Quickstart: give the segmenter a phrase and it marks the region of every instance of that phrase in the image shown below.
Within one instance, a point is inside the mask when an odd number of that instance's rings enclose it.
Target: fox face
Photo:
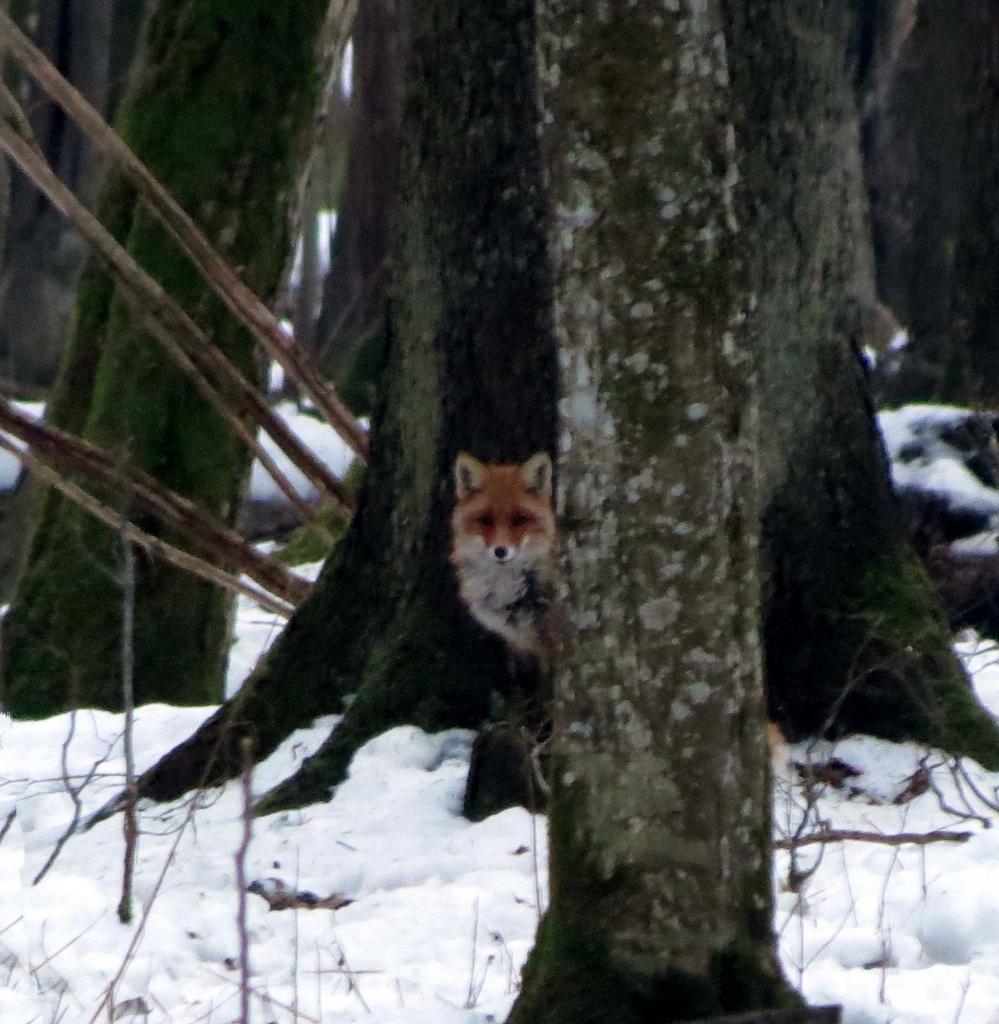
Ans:
[[[460,593],[471,614],[486,628],[502,636],[515,654],[533,656],[543,664],[548,660],[547,624],[556,537],[555,517],[552,507],[552,462],[547,453],[539,452],[522,464],[485,465],[466,453],[459,454],[454,465],[456,502],[452,518],[452,543],[451,560],[456,572]]]
[[[529,566],[550,558],[554,544],[555,526],[551,504],[552,484],[552,463],[547,453],[538,452],[522,465],[485,465],[466,453],[459,454],[455,463],[456,504],[452,519],[453,547],[452,562],[470,560],[497,564],[516,563]]]

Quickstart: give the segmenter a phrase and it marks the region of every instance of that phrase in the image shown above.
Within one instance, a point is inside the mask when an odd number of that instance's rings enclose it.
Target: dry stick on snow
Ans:
[[[270,592],[245,583],[238,577],[148,534],[127,521],[72,482],[67,480],[28,453],[20,450],[0,433],[0,447],[12,454],[41,479],[102,522],[114,529],[124,533],[130,541],[137,544],[153,555],[181,569],[212,583],[248,597],[265,609],[285,618],[289,618],[295,608],[272,596]]]
[[[279,486],[300,511],[312,512],[236,413],[227,407],[213,380],[226,389],[238,407],[268,433],[285,454],[331,503],[343,515],[353,507],[353,499],[345,485],[306,447],[271,409],[259,391],[251,385],[164,288],[142,269],[131,256],[61,182],[43,158],[7,124],[0,120],[0,148],[73,224],[118,283],[130,305],[138,308],[144,326],[176,360],[180,352],[185,358],[177,360],[182,370],[193,376],[196,386],[258,457]],[[191,366],[197,368],[197,375],[191,374]]]
[[[134,713],[134,642],[135,594],[136,589],[134,552],[126,531],[122,528],[120,535],[122,554],[122,642],[121,657],[124,724],[123,741],[126,781],[123,814],[123,830],[124,840],[122,890],[117,912],[118,920],[124,924],[131,923],[133,879],[139,830],[136,810],[137,794],[133,741]]]
[[[925,845],[938,842],[962,843],[971,839],[976,833],[968,831],[953,832],[903,833],[886,834],[859,830],[847,830],[831,829],[816,833],[777,840],[773,843],[774,849],[791,850],[810,845],[852,841],[865,842],[893,846],[908,844]]]
[[[54,101],[58,103],[88,136],[116,162],[125,178],[136,190],[147,206],[161,221],[205,279],[234,314],[312,400],[333,427],[362,460],[367,460],[368,447],[366,434],[351,412],[340,400],[294,339],[288,336],[266,306],[240,278],[168,192],[99,114],[24,35],[7,14],[0,10],[0,43]],[[345,44],[346,37],[342,32],[339,37],[341,49]]]
[[[35,422],[19,413],[0,397],[0,427],[30,446],[38,460],[45,459],[64,473],[80,473],[118,494],[125,493],[138,509],[155,517],[173,530],[191,541],[228,570],[243,572],[263,588],[293,606],[301,602],[311,590],[311,585],[273,560],[256,551],[238,532],[222,524],[192,502],[167,488],[150,475],[134,467],[120,465],[107,453],[84,440]],[[29,457],[7,441],[2,446],[26,463]],[[121,518],[109,510],[116,530]],[[87,495],[91,503],[90,512],[101,503]],[[42,474],[51,484],[51,475]],[[104,514],[97,517],[109,522]]]

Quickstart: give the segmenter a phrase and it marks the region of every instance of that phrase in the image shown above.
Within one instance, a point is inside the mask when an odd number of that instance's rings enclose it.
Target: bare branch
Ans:
[[[117,529],[122,518],[67,480],[55,484],[51,469],[46,473],[38,468],[38,459],[44,459],[66,473],[81,473],[129,499],[140,510],[152,515],[197,545],[228,570],[244,572],[269,592],[294,606],[301,602],[311,590],[311,585],[279,564],[256,551],[239,533],[220,523],[189,500],[175,493],[141,470],[118,464],[107,453],[86,441],[24,417],[0,396],[0,427],[29,445],[37,457],[33,469],[68,496]],[[131,538],[151,549],[149,541],[163,546],[157,553],[164,554],[169,546],[132,527]],[[27,464],[31,457],[4,439],[3,447]],[[179,555],[191,561],[183,567],[194,571],[195,558],[174,548],[169,557],[174,560]],[[208,577],[221,584],[221,577]],[[222,571],[207,567],[217,574]]]
[[[214,396],[220,382],[240,409],[266,431],[288,457],[331,503],[342,512],[351,509],[354,500],[347,489],[268,407],[267,402],[159,283],[144,271],[131,256],[56,176],[46,162],[9,126],[0,119],[0,149],[13,159],[23,172],[74,225],[119,284],[130,305],[138,308],[142,324],[194,380],[195,384],[264,463],[280,488],[302,509],[301,498],[236,415]],[[197,367],[197,375],[191,374],[191,367]],[[186,357],[178,360],[178,351]],[[0,11],[0,28],[4,17]]]
[[[240,996],[240,1009],[239,1024],[250,1024],[250,983],[249,940],[247,921],[247,886],[246,863],[248,851],[252,840],[253,804],[252,792],[253,746],[250,737],[243,737],[240,744],[243,766],[241,775],[242,815],[243,828],[240,843],[235,855],[235,876],[237,892],[237,931],[239,938]]]
[[[239,277],[167,191],[100,115],[20,31],[9,15],[0,10],[0,43],[55,102],[59,104],[94,142],[116,161],[124,176],[140,195],[148,207],[161,221],[226,305],[260,342],[268,352],[302,388],[341,436],[362,460],[367,460],[368,447],[366,433],[294,340],[285,333],[267,307]],[[345,45],[347,33],[341,31],[337,45]]]
[[[134,552],[126,531],[122,528],[120,535],[122,554],[122,626],[121,649],[123,710],[124,715],[123,748],[125,767],[125,804],[123,810],[123,832],[124,840],[122,890],[117,912],[119,921],[124,924],[131,923],[133,880],[139,831],[136,808],[137,794],[133,741],[134,729],[134,630],[136,587]]]
[[[972,838],[976,833],[968,831],[954,832],[902,833],[888,834],[858,830],[848,830],[830,829],[814,833],[775,840],[773,844],[775,849],[790,850],[810,845],[850,841],[865,842],[893,846],[908,844],[917,845],[926,845],[937,842],[963,843]]]

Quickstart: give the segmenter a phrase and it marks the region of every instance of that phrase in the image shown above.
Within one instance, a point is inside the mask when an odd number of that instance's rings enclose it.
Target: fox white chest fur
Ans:
[[[549,619],[555,543],[555,525],[551,502],[551,461],[546,453],[538,453],[522,465],[484,465],[465,453],[458,456],[455,466],[456,503],[452,521],[453,545],[451,555],[463,601],[481,626],[501,636],[515,654],[548,665],[551,649]]]

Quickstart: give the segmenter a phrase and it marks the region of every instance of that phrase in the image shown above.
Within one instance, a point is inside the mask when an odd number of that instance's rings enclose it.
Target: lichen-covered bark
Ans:
[[[746,0],[725,0],[733,82],[741,110],[737,133],[742,141],[745,206],[739,210],[751,239],[753,285],[759,302],[754,316],[761,356],[765,660],[771,712],[791,736],[860,730],[888,737],[918,739],[999,765],[999,733],[975,701],[952,648],[941,610],[913,550],[905,543],[869,401],[864,371],[855,351],[862,314],[871,301],[872,283],[858,145],[857,114],[849,58],[853,7],[796,0],[759,4]]]
[[[556,689],[552,811],[552,901],[510,1022],[666,1022],[794,1002],[777,969],[770,924],[769,807],[758,623],[756,409],[755,370],[747,324],[746,242],[734,212],[738,167],[719,5],[689,2],[621,8],[541,0],[546,152],[552,180],[557,325],[563,357],[563,609],[566,621]]]
[[[298,134],[309,122],[314,96],[314,50],[327,4],[319,0],[288,6],[259,0],[163,0],[152,19],[142,67],[120,113],[118,129],[259,293],[269,294],[277,284],[286,248],[286,207],[293,183]],[[249,463],[244,447],[153,340],[143,333],[101,272],[91,267],[82,280],[74,333],[49,415],[53,421],[125,456],[224,519],[232,521]],[[41,505],[25,572],[5,624],[2,677],[4,703],[16,715],[45,715],[73,706],[119,707],[120,596],[118,538],[65,501],[50,495]],[[230,602],[220,590],[160,563],[139,559],[135,633],[135,699],[204,704],[221,698]],[[113,181],[102,205],[106,222],[148,272],[165,285],[245,373],[255,374],[252,343],[126,188]]]
[[[221,779],[239,770],[238,735],[248,730],[263,755],[299,725],[324,712],[341,710],[343,695],[356,691],[343,722],[297,777],[264,802],[267,808],[322,799],[341,779],[356,746],[392,725],[410,721],[428,728],[479,725],[489,714],[493,693],[515,694],[503,643],[477,626],[460,604],[448,559],[453,460],[464,449],[485,461],[521,461],[539,449],[555,450],[557,360],[551,326],[533,79],[533,26],[530,0],[435,0],[412,7],[412,38],[419,40],[409,72],[399,203],[392,258],[395,275],[389,303],[384,373],[373,427],[372,458],[354,521],[316,586],[242,693],[187,743],[146,776],[144,792],[165,800],[202,781]]]

